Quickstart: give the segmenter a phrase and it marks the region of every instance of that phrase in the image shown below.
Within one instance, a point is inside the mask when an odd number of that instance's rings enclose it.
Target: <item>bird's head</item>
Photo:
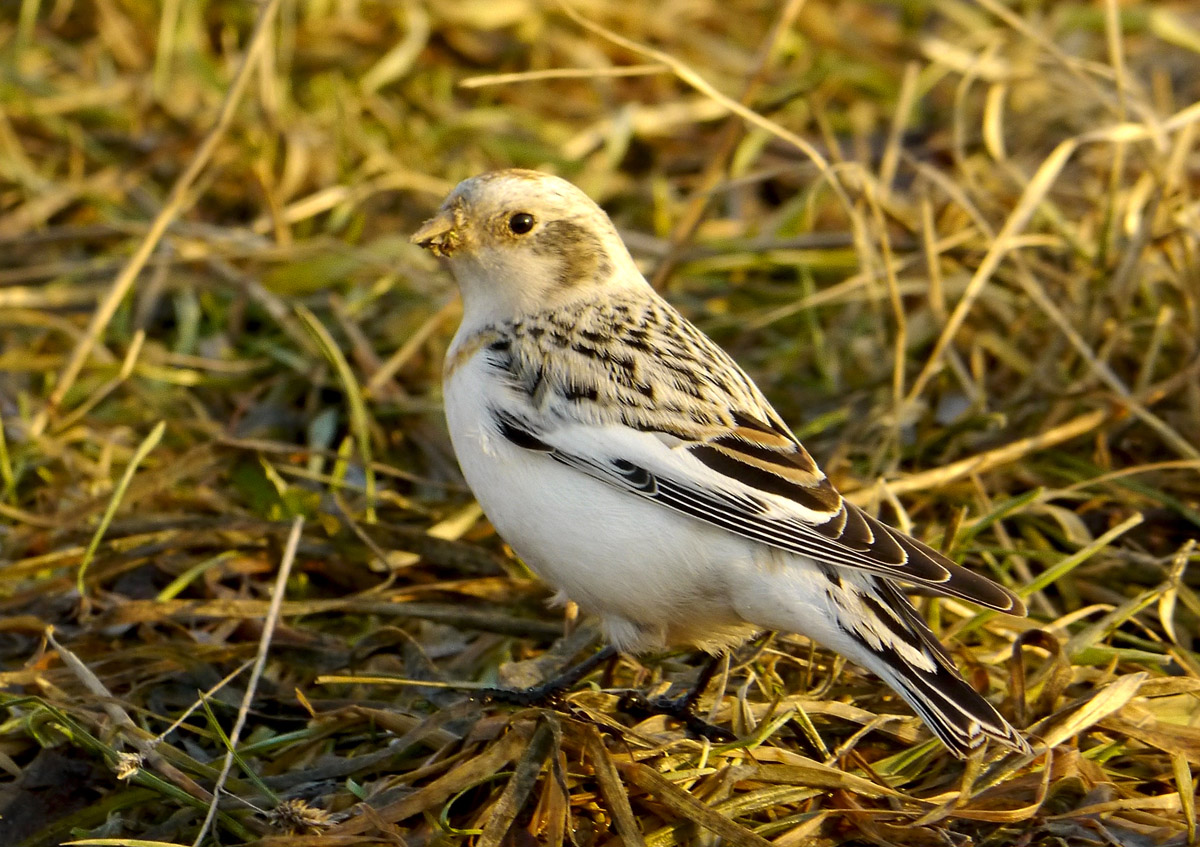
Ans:
[[[615,286],[646,284],[606,213],[578,188],[563,179],[536,171],[513,169],[486,173],[461,182],[444,201],[438,213],[418,230],[410,239],[446,260],[463,294],[465,312],[478,320],[502,320],[566,304]]]

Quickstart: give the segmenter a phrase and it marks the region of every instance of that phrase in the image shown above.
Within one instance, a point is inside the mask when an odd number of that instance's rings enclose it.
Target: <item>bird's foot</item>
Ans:
[[[657,715],[664,715],[678,721],[694,736],[720,743],[732,741],[737,737],[728,730],[705,721],[696,712],[697,703],[720,661],[718,656],[702,670],[696,684],[688,691],[677,697],[648,697],[636,690],[625,691],[620,700],[619,708],[636,717],[642,718]],[[602,664],[617,655],[615,648],[608,646],[583,661],[569,668],[558,676],[540,685],[522,689],[494,688],[479,689],[475,696],[485,700],[521,707],[547,706],[560,707],[564,705],[563,696],[582,679]]]
[[[485,701],[521,707],[548,706],[556,706],[561,705],[563,695],[569,686],[559,685],[556,678],[544,684],[523,689],[510,689],[497,687],[478,689],[476,696]]]
[[[619,707],[624,711],[636,717],[644,718],[659,715],[664,715],[678,721],[693,736],[717,743],[729,743],[737,738],[730,730],[710,723],[699,716],[696,712],[697,691],[690,691],[678,697],[658,697],[650,698],[635,690],[629,690],[622,696]]]
[[[616,649],[610,646],[606,646],[588,658],[564,671],[556,677],[542,684],[523,689],[491,688],[480,689],[477,696],[489,701],[524,707],[561,705],[564,694],[597,667],[613,658],[617,653]]]

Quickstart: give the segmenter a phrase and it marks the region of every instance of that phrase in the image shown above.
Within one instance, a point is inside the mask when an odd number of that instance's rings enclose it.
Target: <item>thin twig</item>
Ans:
[[[489,74],[465,78],[458,83],[460,88],[471,89],[495,85],[561,79],[588,79],[611,78],[653,75],[671,71],[667,65],[660,63],[645,64],[604,68],[561,68],[522,72]]]
[[[1096,410],[1077,417],[1046,432],[1011,442],[995,449],[936,468],[882,483],[893,493],[897,495],[939,487],[972,474],[981,473],[1013,462],[1037,451],[1044,450],[1097,428],[1110,417],[1106,410]],[[873,496],[871,487],[867,487],[847,494],[847,499],[857,504],[869,503]]]
[[[256,657],[234,725],[229,734],[229,748],[226,752],[222,768],[213,789],[213,800],[192,846],[200,847],[217,812],[222,791],[233,765],[235,750],[257,690],[269,650],[272,637],[279,618],[287,583],[296,554],[305,518],[299,516],[294,519],[286,544],[272,592],[271,599],[259,641]]]

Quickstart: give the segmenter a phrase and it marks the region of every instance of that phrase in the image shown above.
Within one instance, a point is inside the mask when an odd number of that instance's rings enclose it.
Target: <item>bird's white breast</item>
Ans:
[[[544,454],[516,446],[503,437],[492,425],[492,408],[512,407],[511,389],[490,366],[484,353],[460,360],[444,382],[445,411],[455,452],[467,481],[494,527],[525,563],[544,580],[589,611],[600,616],[608,636],[619,648],[637,651],[683,641],[712,649],[736,642],[755,630],[734,611],[731,583],[753,566],[756,545],[601,482]]]

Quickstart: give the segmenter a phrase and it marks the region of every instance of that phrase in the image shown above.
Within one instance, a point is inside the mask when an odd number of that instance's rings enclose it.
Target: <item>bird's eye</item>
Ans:
[[[508,226],[511,232],[518,235],[526,234],[531,231],[534,225],[535,221],[534,217],[528,213],[520,212],[512,215],[508,222]]]

